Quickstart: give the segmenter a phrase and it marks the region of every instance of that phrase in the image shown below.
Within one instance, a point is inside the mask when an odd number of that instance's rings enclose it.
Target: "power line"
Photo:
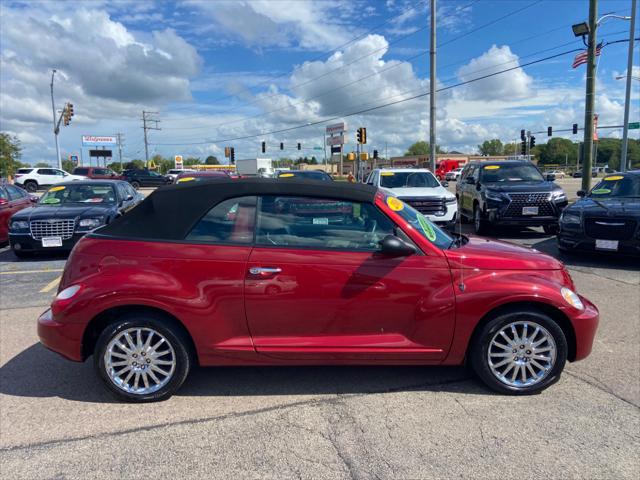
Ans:
[[[287,132],[322,124],[337,120],[343,118],[362,114],[409,101],[428,96],[430,92],[422,93],[403,99],[363,109],[353,112],[313,122],[309,122],[305,124],[256,134],[222,139],[216,139],[202,142],[182,143],[157,143],[153,145],[161,146],[175,146],[194,145],[213,144],[240,140]],[[436,92],[440,92],[445,91],[472,83],[505,73],[528,66],[544,62],[550,60],[572,53],[578,52],[584,49],[573,49],[526,63],[513,67],[465,81],[437,89]]]

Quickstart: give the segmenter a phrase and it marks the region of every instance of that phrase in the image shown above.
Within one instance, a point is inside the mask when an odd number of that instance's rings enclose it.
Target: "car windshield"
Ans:
[[[289,171],[278,174],[278,178],[299,178],[313,180],[328,181],[332,181],[331,177],[327,174],[323,172],[311,171]]]
[[[521,182],[541,182],[545,180],[537,168],[531,164],[517,164],[487,165],[482,166],[481,182],[486,183],[498,183]]]
[[[426,171],[422,172],[408,171],[382,171],[380,174],[380,186],[386,188],[430,188],[437,187],[440,185],[436,178],[431,173]]]
[[[607,198],[611,197],[620,198],[640,198],[640,176],[634,175],[613,175],[606,177],[593,188],[589,194],[589,197],[596,198]]]
[[[93,204],[98,204],[115,203],[116,199],[115,191],[111,185],[86,185],[71,184],[67,185],[60,185],[50,188],[38,202],[42,205],[60,205],[72,203]]]
[[[431,243],[442,249],[448,249],[455,243],[453,237],[437,226],[426,217],[410,206],[397,198],[392,196],[387,196],[385,200],[388,206],[405,220],[413,226],[415,230]]]

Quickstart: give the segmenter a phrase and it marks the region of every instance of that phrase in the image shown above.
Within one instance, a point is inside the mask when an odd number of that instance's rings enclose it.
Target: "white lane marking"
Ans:
[[[4,271],[0,272],[0,275],[25,274],[40,273],[47,273],[51,272],[54,273],[63,272],[63,269],[42,269],[40,270],[26,270]]]
[[[59,282],[62,276],[58,276],[39,291],[39,293],[47,293],[49,292],[56,287],[57,287]]]
[[[2,253],[6,251],[9,251],[10,250],[10,246],[5,246],[7,247],[0,248],[0,253]]]

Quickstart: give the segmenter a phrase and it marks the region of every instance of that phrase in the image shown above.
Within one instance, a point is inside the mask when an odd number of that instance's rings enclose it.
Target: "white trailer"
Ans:
[[[249,159],[240,159],[236,160],[236,172],[241,175],[268,177],[272,176],[274,172],[272,159],[268,158],[253,158]]]

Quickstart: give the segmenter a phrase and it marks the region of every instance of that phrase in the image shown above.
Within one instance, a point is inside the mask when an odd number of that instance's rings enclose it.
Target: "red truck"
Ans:
[[[463,167],[466,163],[466,160],[462,159],[444,159],[436,164],[436,170],[435,174],[437,178],[441,181],[445,179],[446,173],[457,168]]]

